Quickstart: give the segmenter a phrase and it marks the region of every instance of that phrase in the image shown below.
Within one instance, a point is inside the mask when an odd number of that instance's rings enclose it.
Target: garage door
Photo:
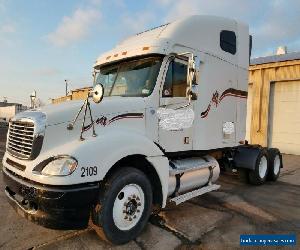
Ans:
[[[283,153],[300,155],[300,81],[289,81],[285,82],[277,82],[271,84],[270,95],[269,123],[268,143],[269,147],[275,147],[280,149]]]
[[[252,109],[253,90],[253,84],[251,83],[249,83],[248,88],[247,106],[247,110],[246,127],[246,135],[245,139],[249,142],[251,143],[250,138],[251,123]]]

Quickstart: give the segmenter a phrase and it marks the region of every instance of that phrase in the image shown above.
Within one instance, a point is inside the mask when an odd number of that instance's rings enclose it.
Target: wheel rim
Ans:
[[[144,210],[145,202],[144,192],[140,186],[136,184],[128,184],[120,191],[116,197],[113,208],[113,219],[116,226],[121,230],[129,230],[135,226],[138,222],[142,216]]]
[[[280,159],[279,155],[275,155],[277,156],[274,158],[274,165],[273,172],[274,170],[274,175],[277,175],[279,173],[280,167]]]
[[[264,156],[262,156],[259,164],[259,175],[262,180],[265,177],[267,169],[267,158]]]

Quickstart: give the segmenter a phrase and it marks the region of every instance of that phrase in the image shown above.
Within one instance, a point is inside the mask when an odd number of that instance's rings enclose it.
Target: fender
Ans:
[[[239,168],[244,168],[252,170],[255,170],[256,160],[262,149],[262,147],[253,145],[244,145],[236,148],[236,151],[233,158],[234,165]]]
[[[150,140],[145,136],[129,130],[121,130],[113,129],[104,134],[98,136],[86,142],[81,144],[71,153],[74,157],[78,159],[79,166],[95,165],[99,167],[99,172],[96,179],[91,181],[101,181],[105,176],[111,167],[116,163],[123,158],[127,156],[139,154],[140,155],[144,155],[145,157],[149,157],[164,156],[163,152]]]
[[[75,158],[79,159],[79,168],[75,171],[77,175],[76,181],[77,183],[99,181],[103,180],[106,175],[111,168],[113,166],[120,160],[131,155],[144,155],[146,158],[155,169],[159,177],[162,188],[163,202],[162,206],[165,207],[168,190],[169,168],[169,162],[167,158],[155,143],[142,134],[139,134],[134,131],[126,130],[112,129],[107,133],[100,135],[89,142],[80,145],[72,154]],[[97,176],[89,176],[84,178],[80,177],[81,175],[80,169],[86,166],[97,166],[98,170],[99,170]]]

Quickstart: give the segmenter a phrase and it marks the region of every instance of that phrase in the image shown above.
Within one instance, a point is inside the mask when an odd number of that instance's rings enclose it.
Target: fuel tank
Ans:
[[[168,196],[171,196],[184,193],[192,190],[209,184],[214,182],[218,179],[220,171],[219,165],[217,161],[214,157],[208,155],[201,157],[196,157],[170,161],[169,175]]]

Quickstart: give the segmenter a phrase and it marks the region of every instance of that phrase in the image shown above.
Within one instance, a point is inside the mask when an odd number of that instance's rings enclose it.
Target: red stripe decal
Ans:
[[[93,123],[91,123],[83,128],[84,131],[86,131],[92,128],[93,124],[99,124],[103,126],[104,127],[110,124],[115,121],[122,119],[129,118],[143,118],[144,116],[144,114],[142,113],[125,113],[127,114],[118,115],[114,117],[109,120],[108,121],[107,117],[102,116],[101,118],[97,118]]]
[[[214,92],[210,102],[208,105],[207,109],[201,113],[201,118],[203,118],[207,117],[212,105],[213,105],[217,108],[218,106],[224,98],[229,96],[233,97],[242,98],[247,98],[248,93],[246,92],[248,91],[236,90],[238,89],[228,88],[230,89],[226,89],[220,96],[217,90]]]

